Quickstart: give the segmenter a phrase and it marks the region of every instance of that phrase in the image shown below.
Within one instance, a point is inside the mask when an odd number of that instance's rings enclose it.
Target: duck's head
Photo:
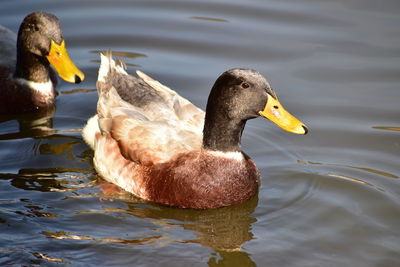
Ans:
[[[75,65],[69,57],[66,48],[65,41],[63,37],[59,21],[57,17],[51,14],[43,12],[34,12],[25,17],[19,29],[17,45],[17,52],[22,55],[18,55],[26,58],[28,54],[34,55],[43,61],[48,62],[52,65],[61,78],[68,82],[75,83],[79,83],[84,80],[84,75]]]
[[[276,94],[265,77],[255,70],[247,69],[232,69],[223,73],[216,81],[210,93],[207,105],[204,133],[205,136],[203,142],[205,147],[213,149],[226,150],[237,150],[240,145],[240,136],[245,123],[249,119],[256,118],[261,116],[270,120],[285,130],[297,134],[307,134],[308,130],[306,126],[283,108],[278,99]],[[218,125],[225,125],[225,129],[218,129]],[[234,143],[239,143],[236,148]]]

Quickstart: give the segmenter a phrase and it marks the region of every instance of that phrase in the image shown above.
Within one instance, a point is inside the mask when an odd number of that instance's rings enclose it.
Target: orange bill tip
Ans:
[[[259,111],[260,115],[270,120],[283,129],[289,132],[297,134],[302,134],[304,135],[308,133],[308,129],[303,123],[288,112],[283,107],[277,98],[275,98],[268,94],[268,100],[265,107],[263,111]]]

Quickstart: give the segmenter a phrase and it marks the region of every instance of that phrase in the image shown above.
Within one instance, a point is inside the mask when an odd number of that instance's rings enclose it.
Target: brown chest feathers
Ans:
[[[212,155],[204,151],[196,151],[179,155],[174,159],[168,162],[151,166],[145,174],[148,178],[145,182],[149,199],[156,202],[178,207],[202,209],[214,208],[241,203],[249,199],[257,193],[258,187],[259,173],[253,161],[248,157],[238,160]]]
[[[163,163],[144,165],[127,159],[121,154],[119,146],[115,140],[111,138],[109,134],[103,135],[96,133],[96,145],[94,161],[96,168],[105,179],[120,186],[127,191],[147,200],[166,205],[184,208],[205,209],[222,207],[241,203],[251,198],[257,193],[259,185],[259,172],[253,161],[245,155],[241,155],[238,159],[221,156],[205,150],[199,150],[180,154],[168,161]]]
[[[56,95],[55,86],[53,80],[49,81],[45,86],[45,90],[32,88],[28,81],[20,82],[13,78],[10,70],[5,67],[0,67],[0,114],[28,112],[52,106],[54,103]],[[55,75],[54,80],[56,81]]]

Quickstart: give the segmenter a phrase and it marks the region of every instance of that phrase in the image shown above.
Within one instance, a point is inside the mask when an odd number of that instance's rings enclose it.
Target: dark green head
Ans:
[[[240,140],[243,129],[247,120],[261,116],[269,119],[285,130],[299,134],[307,134],[307,129],[304,125],[285,110],[279,102],[276,94],[265,77],[255,70],[249,69],[231,69],[219,76],[211,90],[208,100],[206,111],[205,122],[203,133],[203,146],[208,149],[226,151],[236,151],[240,150]]]
[[[35,12],[26,16],[23,21],[19,29],[17,47],[18,51],[22,50],[27,51],[34,54],[38,56],[44,57],[49,55],[50,51],[51,44],[51,40],[60,45],[64,38],[62,34],[60,23],[57,17],[51,14],[43,12]]]
[[[29,80],[38,81],[48,80],[48,72],[49,64],[51,64],[62,79],[72,83],[79,83],[84,80],[84,75],[74,64],[69,57],[66,48],[65,41],[62,34],[60,23],[57,17],[51,14],[43,12],[34,12],[25,17],[19,29],[17,44],[17,65],[16,76],[22,78]]]

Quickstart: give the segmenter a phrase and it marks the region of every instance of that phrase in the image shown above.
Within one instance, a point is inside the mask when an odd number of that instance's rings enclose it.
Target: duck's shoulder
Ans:
[[[27,106],[32,98],[32,94],[29,87],[26,85],[18,83],[12,76],[13,74],[13,68],[8,66],[0,65],[0,113],[13,113],[17,112],[22,109],[24,110],[28,108]]]
[[[150,165],[168,161],[176,155],[193,150],[201,148],[201,134],[185,128],[185,125],[173,124],[163,121],[152,121],[141,118],[140,113],[135,116],[132,116],[120,115],[112,118],[110,131],[112,138],[118,142],[121,153],[127,159],[146,165]],[[133,115],[133,111],[129,111]]]
[[[16,55],[16,41],[17,37],[12,31],[0,25],[0,84],[1,88],[5,87],[10,88],[13,82],[10,78],[15,71]]]
[[[23,79],[15,79],[13,76],[13,69],[8,67],[0,66],[0,113],[15,113],[32,111],[50,106],[54,103],[54,99],[56,94],[53,82],[49,81],[45,83],[38,83],[27,81]]]
[[[240,152],[213,152],[202,149],[202,150],[179,154],[175,159],[165,163],[156,165],[150,172],[151,179],[150,194],[154,197],[160,198],[160,202],[171,205],[185,207],[205,209],[231,205],[245,201],[255,195],[258,189],[259,179],[259,172],[254,163],[249,157]]]

